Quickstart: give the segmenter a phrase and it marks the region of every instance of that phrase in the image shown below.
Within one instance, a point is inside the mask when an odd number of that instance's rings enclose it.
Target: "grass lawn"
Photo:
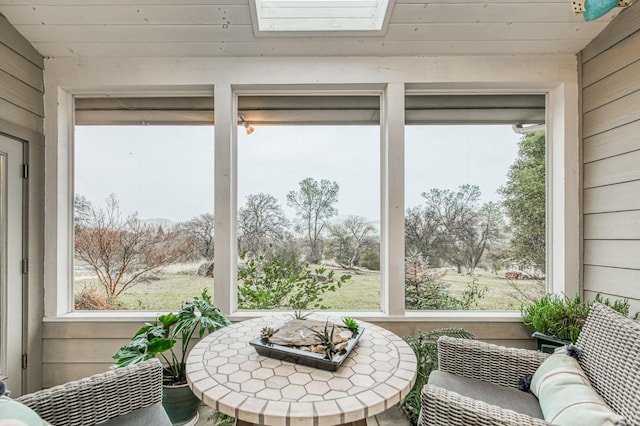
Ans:
[[[192,265],[188,268],[173,268],[157,274],[156,279],[136,284],[125,291],[118,299],[120,309],[132,310],[173,311],[180,309],[182,302],[200,295],[205,287],[213,297],[213,278],[199,276],[194,272],[197,268]],[[340,289],[325,294],[322,303],[331,310],[358,311],[380,311],[380,273],[376,271],[364,271],[351,277]],[[504,274],[496,275],[480,271],[477,276],[479,285],[487,288],[487,292],[474,309],[481,310],[520,310],[520,303],[511,295],[516,292],[509,284],[509,280],[504,278]],[[472,280],[470,276],[449,271],[443,278],[450,286],[451,293],[458,296]],[[75,294],[79,294],[83,287],[96,288],[98,292],[103,292],[98,282],[90,273],[77,273],[76,277]],[[518,285],[532,288],[538,286],[535,281],[517,281]],[[340,270],[335,271],[337,275],[344,272]]]
[[[479,300],[477,305],[473,310],[520,310],[520,302],[513,295],[518,292],[509,284],[509,279],[505,278],[503,273],[499,275],[485,272],[481,270],[475,275],[478,279],[478,285],[487,289],[483,298]],[[446,283],[450,285],[451,292],[455,295],[460,295],[472,280],[471,276],[464,274],[459,274],[449,271],[443,278]],[[535,288],[540,286],[535,280],[519,280],[515,281],[518,286],[525,288]]]

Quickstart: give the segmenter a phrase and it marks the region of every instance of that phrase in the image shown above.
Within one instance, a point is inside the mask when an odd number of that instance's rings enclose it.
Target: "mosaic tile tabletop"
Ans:
[[[190,387],[201,400],[214,409],[247,422],[268,425],[330,426],[353,422],[378,414],[398,403],[409,392],[415,381],[416,371],[416,359],[412,350],[402,339],[391,332],[373,324],[359,321],[365,330],[358,344],[336,372],[331,372],[258,355],[248,342],[259,335],[262,327],[280,324],[292,317],[282,315],[254,319],[236,323],[217,331],[202,339],[191,351],[187,360],[187,374]],[[337,324],[340,318],[332,318]],[[312,319],[325,319],[317,316]]]

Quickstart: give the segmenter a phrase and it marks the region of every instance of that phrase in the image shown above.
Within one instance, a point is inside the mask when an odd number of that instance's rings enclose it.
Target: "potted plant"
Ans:
[[[529,305],[523,305],[521,309],[523,323],[534,332],[532,336],[536,339],[537,349],[543,352],[552,353],[556,347],[563,346],[569,343],[575,343],[588,315],[593,302],[585,302],[578,296],[572,299],[563,295],[547,294],[542,297],[534,300]],[[629,303],[627,299],[618,300],[612,303],[608,299],[604,299],[601,295],[597,293],[595,301],[610,307],[624,315],[628,315],[629,309]]]
[[[192,338],[198,329],[198,338],[200,338],[231,323],[214,305],[205,288],[200,297],[195,297],[191,300],[186,302],[178,313],[169,313],[158,316],[155,322],[147,323],[134,335],[130,342],[120,348],[113,357],[116,361],[113,367],[118,368],[144,361],[159,356],[164,362],[163,376],[163,405],[173,425],[182,425],[194,423],[200,402],[188,386],[186,376],[186,360]],[[180,339],[180,350],[176,353],[175,346]]]

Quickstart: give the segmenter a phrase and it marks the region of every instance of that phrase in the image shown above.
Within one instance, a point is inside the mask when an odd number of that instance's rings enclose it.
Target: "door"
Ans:
[[[21,395],[22,391],[23,301],[22,297],[23,289],[23,165],[24,158],[22,142],[0,134],[0,374],[13,396]]]

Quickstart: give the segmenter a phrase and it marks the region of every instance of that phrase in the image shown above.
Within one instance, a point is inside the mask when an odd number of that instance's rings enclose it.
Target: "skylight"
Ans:
[[[383,31],[394,0],[255,0],[251,3],[258,32],[333,32],[348,31],[379,32]]]

